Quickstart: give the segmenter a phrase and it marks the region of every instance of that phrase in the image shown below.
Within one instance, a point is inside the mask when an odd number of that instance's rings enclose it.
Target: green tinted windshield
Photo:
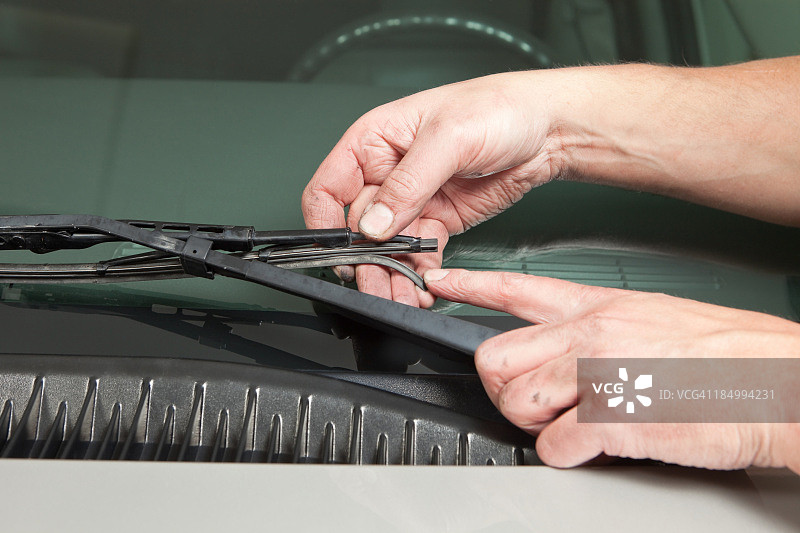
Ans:
[[[800,4],[793,0],[361,0],[326,2],[317,0],[273,1],[235,0],[110,1],[6,0],[0,4],[0,72],[6,76],[46,76],[330,82],[420,88],[511,69],[637,60],[709,65],[799,53],[798,27]]]
[[[4,187],[0,202],[2,214],[47,213],[89,213],[121,218],[252,225],[264,230],[302,228],[299,197],[313,171],[352,121],[373,107],[421,89],[496,72],[580,64],[637,61],[697,65],[713,65],[800,52],[800,4],[794,0],[364,0],[333,2],[305,0],[173,0],[107,1],[5,0],[0,2],[0,164]],[[306,309],[298,300],[240,282],[221,280],[163,280],[95,289],[107,302],[116,302],[121,291],[134,291],[136,302],[155,294],[201,305]],[[570,194],[571,205],[592,205],[597,195],[590,185],[556,184],[526,200],[539,212]],[[482,246],[515,245],[511,237],[541,230],[508,223],[518,215],[504,216],[472,233]],[[82,252],[60,252],[45,258],[51,262],[104,259],[141,251],[125,243]],[[593,278],[599,260],[589,257],[593,270],[566,278],[612,285],[618,281]],[[542,223],[569,229],[573,219],[559,213]],[[3,263],[38,260],[9,252],[0,258]],[[36,292],[36,299],[69,292],[62,288]],[[624,205],[642,204],[620,190]],[[725,287],[707,276],[702,287]],[[23,297],[17,289],[5,291],[8,298]],[[525,255],[517,249],[505,265]],[[662,282],[651,289],[670,291]],[[576,199],[575,190],[591,193]]]

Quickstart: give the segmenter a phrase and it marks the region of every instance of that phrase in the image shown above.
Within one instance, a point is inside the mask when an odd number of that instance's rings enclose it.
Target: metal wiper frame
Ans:
[[[157,252],[146,259],[166,262],[176,257],[184,274],[212,279],[215,274],[253,282],[287,293],[326,304],[345,316],[373,328],[404,338],[445,355],[472,355],[483,341],[502,332],[495,329],[401,304],[280,268],[265,261],[280,256],[281,248],[274,247],[255,253],[252,247],[264,244],[314,244],[353,250],[353,242],[363,236],[343,229],[289,232],[255,232],[252,227],[234,226],[208,226],[141,221],[120,221],[92,215],[26,215],[22,216],[0,216],[0,249],[29,250],[42,253],[65,248],[80,249],[104,242],[125,241],[148,247]],[[318,258],[319,248],[309,248],[302,266],[326,266],[344,255],[353,254],[350,261],[361,262],[364,254],[350,252]],[[430,251],[432,243],[428,240],[411,237],[403,237],[387,244],[386,249],[401,243],[418,251]],[[6,270],[23,269],[31,265],[3,265]],[[15,279],[12,273],[6,272],[6,279]],[[121,258],[115,265],[124,264],[125,258]]]
[[[387,255],[437,251],[437,240],[399,235],[383,243],[363,242],[366,237],[347,228],[313,230],[257,231],[251,226],[221,226],[136,220],[121,220],[135,227],[156,230],[184,241],[192,236],[210,241],[213,249],[239,254],[243,259],[256,259],[290,269],[333,266],[349,264],[376,264],[390,268],[408,277],[420,288],[425,290],[424,281],[414,270]],[[103,283],[191,277],[185,270],[180,259],[164,252],[154,251],[94,263],[68,264],[0,264],[0,279],[10,283]],[[41,254],[68,249],[84,249],[99,244],[123,240],[118,237],[83,228],[71,229],[44,226],[35,228],[19,228],[10,233],[0,232],[0,250],[27,250]],[[258,246],[266,247],[255,251]]]

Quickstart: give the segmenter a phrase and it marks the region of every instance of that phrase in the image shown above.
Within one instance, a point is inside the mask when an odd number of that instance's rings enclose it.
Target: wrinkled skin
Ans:
[[[798,433],[792,424],[646,424],[578,423],[577,357],[735,357],[750,354],[767,354],[771,357],[800,357],[800,325],[765,314],[735,310],[663,295],[588,286],[522,274],[432,270],[425,273],[429,290],[439,297],[510,313],[538,324],[506,333],[482,343],[475,355],[476,366],[489,397],[508,420],[533,434],[539,434],[537,450],[543,461],[553,466],[568,467],[585,463],[601,454],[631,458],[649,458],[685,465],[721,469],[743,468],[749,466],[800,466],[792,461]],[[669,330],[679,331],[680,335],[664,335]],[[792,386],[790,380],[777,386]]]
[[[400,259],[422,274],[426,269],[441,266],[443,248],[450,236],[464,231],[508,208],[533,187],[552,179],[545,136],[549,128],[544,112],[521,113],[516,104],[516,85],[499,86],[486,78],[477,82],[451,85],[446,92],[428,91],[382,106],[365,115],[351,126],[321,165],[306,188],[301,203],[308,228],[353,227],[376,239],[387,238],[399,233],[438,238],[440,252]],[[434,301],[431,295],[417,289],[404,275],[389,272],[379,266],[361,265],[355,271],[360,290],[411,305],[429,307]],[[397,214],[390,226],[379,233],[359,224],[364,210],[376,203],[387,204]],[[344,278],[352,277],[352,270],[339,271]],[[350,205],[346,222],[343,208]]]
[[[309,182],[301,202],[308,228],[355,226],[371,239],[383,240],[402,233],[438,238],[442,249],[449,238],[505,210],[533,188],[560,177],[665,194],[777,223],[800,225],[800,58],[784,58],[709,69],[688,69],[639,65],[590,67],[497,75],[429,90],[380,107],[361,117],[344,135]],[[599,455],[650,458],[708,468],[736,468],[750,465],[787,466],[800,473],[800,424],[576,424],[576,357],[800,357],[800,326],[774,317],[657,295],[588,287],[535,277],[453,271],[444,278],[441,252],[401,259],[426,276],[430,292],[418,291],[407,278],[375,266],[357,266],[354,274],[360,290],[414,306],[430,307],[436,297],[507,311],[540,324],[493,338],[479,347],[475,362],[488,394],[507,418],[538,437],[537,448],[544,462],[561,468],[581,464]],[[338,271],[342,278],[353,278],[352,268]]]

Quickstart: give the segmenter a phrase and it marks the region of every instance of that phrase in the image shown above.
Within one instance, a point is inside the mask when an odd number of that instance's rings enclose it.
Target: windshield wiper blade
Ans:
[[[118,220],[133,227],[160,232],[170,237],[184,241],[192,236],[212,242],[212,249],[233,252],[249,252],[260,246],[297,245],[317,245],[329,248],[340,248],[353,247],[355,242],[366,240],[363,235],[348,228],[308,230],[260,231],[251,226],[216,225],[137,220]],[[98,244],[128,240],[117,235],[96,231],[100,228],[71,225],[41,223],[34,226],[0,227],[0,250],[27,250],[37,253],[48,253],[56,250],[89,248]],[[387,253],[422,252],[436,251],[437,240],[399,235],[382,244]],[[44,215],[28,217],[39,219],[60,215]],[[379,243],[366,243],[361,246],[374,246]]]
[[[485,340],[502,332],[495,329],[398,303],[283,269],[264,261],[258,261],[222,251],[231,251],[231,246],[251,247],[235,251],[251,251],[258,233],[261,239],[271,239],[274,245],[296,244],[302,239],[308,244],[347,248],[362,236],[347,229],[288,232],[255,232],[252,228],[239,226],[214,226],[222,229],[221,234],[207,231],[211,226],[153,223],[142,221],[127,222],[89,215],[27,215],[23,216],[0,216],[0,249],[25,249],[42,253],[51,250],[56,241],[50,235],[59,235],[62,242],[71,243],[75,235],[94,236],[87,240],[78,239],[78,244],[125,241],[148,247],[169,257],[177,258],[184,272],[192,276],[213,278],[215,274],[253,282],[297,296],[327,304],[345,316],[372,327],[410,340],[420,345],[453,354],[473,355],[478,346]],[[430,251],[434,240],[404,237],[388,244],[394,245],[403,243],[420,251]],[[233,245],[224,244],[225,227],[232,235]],[[320,260],[311,247],[312,260]],[[268,256],[281,250],[271,250]]]
[[[256,259],[290,269],[324,267],[355,264],[375,264],[390,268],[408,277],[421,289],[425,290],[424,280],[405,264],[386,256],[398,254],[435,252],[438,247],[437,240],[401,235],[382,243],[364,242],[364,236],[347,228],[313,230],[257,231],[251,226],[231,226],[135,220],[120,220],[135,227],[165,232],[168,236],[185,241],[191,237],[207,240],[212,243],[211,249],[241,254],[244,259]],[[9,283],[99,283],[122,282],[189,277],[179,260],[167,253],[155,251],[95,263],[69,264],[0,264],[0,279]],[[91,228],[42,224],[35,227],[18,227],[11,230],[0,229],[0,250],[27,250],[41,254],[67,249],[82,249],[104,243],[125,241],[117,236],[98,232]]]
[[[0,280],[9,283],[105,283],[184,278],[191,276],[185,272],[179,259],[171,257],[161,252],[150,252],[94,263],[34,264],[0,263]],[[270,255],[262,255],[256,252],[240,255],[245,259],[256,259],[273,264],[285,269],[298,269],[360,264],[373,264],[388,267],[405,275],[422,290],[426,289],[423,279],[409,267],[397,260],[383,255],[385,253],[410,253],[406,252],[388,252],[384,249],[377,249],[368,254],[362,253],[355,255],[343,253],[349,249],[331,249],[315,248],[316,255],[309,256],[303,255],[306,250],[302,248],[298,250],[286,250]]]

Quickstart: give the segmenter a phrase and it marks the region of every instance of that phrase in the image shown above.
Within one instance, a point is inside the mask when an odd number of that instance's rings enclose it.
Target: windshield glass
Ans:
[[[505,70],[595,62],[646,61],[681,64],[711,65],[797,53],[800,48],[796,31],[800,8],[794,0],[495,0],[491,2],[476,0],[353,0],[336,3],[304,0],[290,2],[197,0],[121,2],[34,0],[0,2],[0,54],[4,76],[34,76],[319,82],[424,88]]]
[[[349,2],[180,0],[107,1],[3,0],[0,5],[0,166],[5,177],[0,209],[3,214],[88,213],[117,218],[251,225],[259,229],[291,229],[304,227],[299,208],[300,193],[321,160],[352,121],[375,106],[422,89],[497,72],[596,63],[643,61],[689,65],[715,65],[800,52],[800,4],[792,0],[492,0],[354,0]],[[670,292],[739,306],[765,308],[789,317],[793,313],[785,295],[765,303],[766,287],[785,289],[786,277],[775,273],[748,282],[750,298],[718,296],[742,271],[724,271],[691,258],[613,255],[604,249],[587,250],[573,244],[566,252],[525,247],[531,227],[509,223],[514,215],[506,215],[448,246],[448,264],[539,273],[587,283]],[[147,306],[155,302],[183,307],[311,311],[309,302],[234,280],[181,279],[106,285],[84,285],[77,293],[66,285],[5,287],[2,298],[9,302],[92,303],[107,306]],[[140,246],[115,243],[80,251],[55,252],[43,258],[48,262],[87,262],[143,252]],[[574,184],[555,184],[535,202],[556,205],[551,195],[574,194]],[[36,262],[32,254],[2,253],[1,262]],[[440,311],[468,314],[476,311],[440,304]],[[334,280],[326,269],[308,273]],[[639,278],[625,278],[622,265]]]

